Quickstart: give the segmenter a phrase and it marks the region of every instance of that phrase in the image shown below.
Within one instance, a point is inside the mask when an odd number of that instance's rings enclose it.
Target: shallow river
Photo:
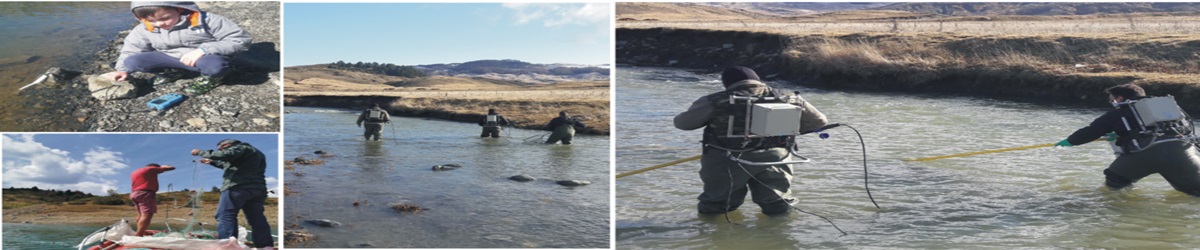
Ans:
[[[479,138],[480,127],[474,124],[415,118],[393,118],[393,125],[384,128],[384,142],[363,141],[361,129],[353,125],[359,111],[317,108],[287,107],[285,155],[288,160],[301,156],[319,159],[313,152],[320,150],[332,155],[319,165],[298,165],[294,171],[285,171],[287,188],[291,193],[286,196],[285,226],[296,224],[317,236],[317,240],[298,247],[325,247],[470,248],[483,247],[608,248],[610,239],[609,137],[578,135],[573,145],[547,145],[523,142],[525,138],[536,138],[549,132],[517,129],[509,132],[511,138]],[[416,213],[398,213],[388,207],[396,203],[415,205],[429,209]],[[342,227],[324,228],[301,222],[308,219],[329,219],[342,223]],[[554,180],[587,180],[591,185],[576,187],[555,185]],[[461,164],[461,169],[433,172],[430,167],[441,164]],[[531,175],[539,180],[523,183],[506,179],[517,174]]]
[[[0,2],[0,38],[0,131],[73,131],[85,128],[74,115],[55,106],[65,101],[54,98],[74,96],[63,93],[57,95],[50,93],[33,97],[31,91],[60,91],[66,87],[47,83],[27,89],[18,95],[18,88],[30,83],[51,67],[59,67],[74,70],[82,70],[86,60],[92,60],[96,53],[122,30],[128,30],[136,21],[129,9],[129,2]]]
[[[1173,190],[1161,177],[1153,174],[1126,190],[1112,191],[1103,187],[1103,170],[1114,157],[1107,143],[1093,143],[1067,148],[1043,148],[924,162],[904,162],[907,159],[1057,142],[1103,113],[1103,109],[1047,106],[976,98],[881,94],[831,91],[785,86],[799,91],[833,122],[848,123],[861,131],[866,145],[872,195],[883,209],[875,209],[864,190],[862,156],[857,136],[847,128],[833,128],[825,141],[811,135],[801,136],[802,153],[814,159],[812,163],[796,166],[792,189],[800,209],[825,216],[850,234],[844,236],[822,219],[795,211],[784,217],[765,217],[748,197],[745,205],[729,215],[730,223],[723,217],[700,217],[696,212],[696,198],[701,190],[698,161],[691,162],[617,179],[616,210],[617,244],[620,249],[717,248],[728,249],[847,248],[939,248],[960,249],[1030,247],[1097,248],[1200,248],[1200,200]],[[623,67],[616,71],[617,124],[616,172],[621,173],[699,154],[700,131],[684,131],[673,128],[672,117],[685,110],[697,97],[723,89],[716,74],[700,75],[677,69]]]

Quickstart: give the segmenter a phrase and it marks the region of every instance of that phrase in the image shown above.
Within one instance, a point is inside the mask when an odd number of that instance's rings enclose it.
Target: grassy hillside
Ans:
[[[437,76],[417,78],[403,78],[365,74],[312,66],[286,67],[285,92],[285,105],[298,106],[318,106],[348,108],[361,108],[373,103],[378,103],[394,115],[428,117],[474,123],[485,114],[488,108],[495,108],[511,121],[516,122],[518,128],[540,129],[560,111],[564,110],[574,115],[583,115],[588,126],[579,133],[608,134],[610,121],[609,112],[610,82],[566,82],[550,84],[539,84],[480,78]]]

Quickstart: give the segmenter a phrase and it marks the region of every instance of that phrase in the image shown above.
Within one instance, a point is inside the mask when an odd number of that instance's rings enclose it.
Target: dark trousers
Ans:
[[[1116,158],[1104,172],[1106,176],[1106,186],[1119,189],[1128,186],[1141,179],[1152,174],[1159,174],[1176,190],[1195,196],[1200,197],[1200,156],[1195,147],[1188,143],[1180,141],[1166,142],[1158,144],[1139,152],[1122,154]]]
[[[167,68],[173,68],[186,70],[199,73],[204,76],[217,77],[224,76],[227,72],[227,60],[224,56],[216,55],[205,55],[198,59],[195,67],[188,66],[179,61],[179,58],[175,58],[161,52],[155,51],[136,54],[126,58],[124,65],[128,68],[130,72],[139,72],[158,73]]]
[[[381,138],[382,124],[374,123],[365,123],[364,126],[364,140],[371,140],[373,136],[375,141],[379,141]]]
[[[481,137],[491,137],[496,138],[500,137],[500,127],[484,127],[481,134]]]
[[[243,212],[246,220],[251,226],[252,233],[251,237],[256,248],[272,246],[274,242],[271,236],[271,228],[266,217],[264,215],[264,204],[267,197],[266,190],[252,189],[230,189],[221,192],[215,217],[218,223],[217,230],[217,239],[225,239],[238,236],[237,214],[239,210]]]
[[[700,177],[703,182],[703,193],[699,196],[698,211],[702,214],[718,214],[735,210],[743,203],[748,192],[752,194],[752,200],[759,205],[764,214],[778,214],[787,213],[790,208],[789,203],[795,200],[791,195],[790,188],[792,177],[792,166],[786,164],[767,166],[745,166],[726,158],[723,151],[707,148],[701,159]],[[787,151],[781,147],[763,150],[757,150],[741,153],[741,159],[758,162],[771,162],[789,159]]]

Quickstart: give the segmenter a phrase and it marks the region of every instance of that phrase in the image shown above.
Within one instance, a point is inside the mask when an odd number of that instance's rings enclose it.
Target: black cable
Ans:
[[[859,139],[862,150],[863,159],[864,175],[864,187],[871,201],[878,210],[880,207],[873,198],[869,188],[869,177],[867,163],[867,156],[865,148],[865,143],[861,134],[858,130],[847,124],[837,124],[835,125],[845,126],[851,129],[855,132]]]
[[[730,211],[732,193],[734,188],[734,183],[733,179],[732,172],[729,168],[726,168],[729,179],[730,186],[729,187],[726,199],[725,207],[723,215],[727,222],[732,224],[741,225],[737,223],[734,223],[730,220],[728,215]],[[740,153],[739,156],[740,158]]]

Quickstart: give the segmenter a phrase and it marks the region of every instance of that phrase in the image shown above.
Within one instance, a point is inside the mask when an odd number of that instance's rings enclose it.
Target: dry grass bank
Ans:
[[[403,78],[309,67],[301,68],[288,68],[285,83],[285,105],[361,108],[371,103],[378,103],[394,115],[428,117],[474,123],[484,116],[489,108],[495,108],[519,128],[540,129],[560,111],[566,111],[574,115],[582,115],[587,128],[580,130],[579,133],[608,134],[610,121],[609,108],[610,91],[608,82],[569,82],[550,84],[529,84],[486,79],[437,76],[421,78]]]
[[[772,75],[814,86],[896,91],[938,92],[1073,100],[1077,102],[1103,104],[1103,89],[1116,84],[1137,83],[1152,93],[1200,98],[1200,24],[1195,16],[1150,16],[1128,17],[1098,16],[1094,17],[1015,17],[998,21],[950,19],[879,21],[848,21],[843,18],[782,21],[776,19],[751,22],[625,22],[620,27],[660,27],[652,29],[622,29],[618,31],[618,62],[640,65],[670,65],[707,68],[713,65],[748,65],[768,71],[761,75]],[[1181,101],[1187,110],[1200,110],[1200,101]]]

